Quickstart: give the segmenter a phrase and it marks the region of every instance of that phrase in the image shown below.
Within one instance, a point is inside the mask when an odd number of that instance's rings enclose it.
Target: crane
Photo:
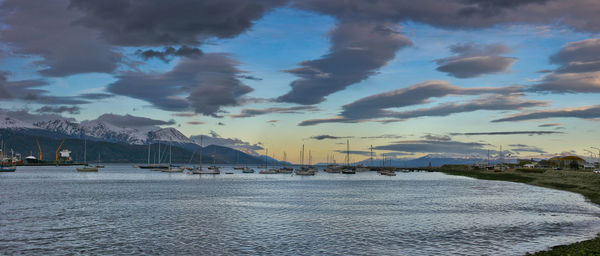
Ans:
[[[39,161],[42,161],[42,151],[41,147],[37,138],[36,137],[36,141],[38,149],[39,157]]]
[[[58,147],[56,151],[56,154],[55,159],[56,163],[58,163],[59,157],[58,158],[58,154],[60,150],[60,149],[64,143],[66,141],[63,139]]]

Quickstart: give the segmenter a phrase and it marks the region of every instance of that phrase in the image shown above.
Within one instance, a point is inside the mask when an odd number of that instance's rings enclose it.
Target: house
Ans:
[[[538,166],[537,162],[532,162],[534,163],[531,163],[523,165],[524,168],[537,168]]]

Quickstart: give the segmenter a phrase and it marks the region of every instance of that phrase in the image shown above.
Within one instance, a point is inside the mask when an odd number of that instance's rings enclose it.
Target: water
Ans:
[[[435,173],[400,173],[394,177],[381,176],[373,172],[350,175],[320,173],[311,177],[284,175],[241,174],[238,170],[234,175],[203,176],[178,173],[172,174],[137,169],[123,165],[108,165],[98,173],[76,173],[73,167],[19,167],[16,173],[0,173],[0,254],[98,254],[229,255],[501,255],[519,255],[593,237],[600,226],[600,209],[577,194],[514,183],[478,180]]]

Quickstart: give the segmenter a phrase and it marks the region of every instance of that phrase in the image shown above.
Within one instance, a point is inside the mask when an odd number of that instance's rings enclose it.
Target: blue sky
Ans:
[[[342,144],[349,136],[354,150],[366,150],[371,146],[401,145],[403,149],[398,151],[413,157],[434,153],[455,153],[424,149],[406,151],[404,146],[413,143],[432,145],[449,141],[463,147],[465,143],[481,143],[471,148],[474,155],[488,149],[497,150],[500,144],[508,149],[528,146],[539,150],[519,153],[522,157],[558,154],[573,150],[580,154],[600,140],[597,130],[600,116],[597,112],[600,70],[566,73],[558,70],[571,64],[600,62],[600,41],[596,41],[600,28],[585,22],[593,17],[584,14],[560,16],[553,11],[561,2],[525,4],[508,8],[447,0],[448,9],[457,8],[498,8],[497,14],[470,19],[460,16],[457,23],[440,24],[433,15],[454,17],[455,13],[443,13],[424,2],[420,13],[405,13],[401,2],[380,1],[380,6],[363,7],[364,13],[348,13],[343,1],[320,1],[267,3],[260,1],[223,1],[224,6],[264,4],[264,13],[252,14],[247,27],[237,28],[226,21],[215,29],[213,20],[194,21],[195,16],[177,15],[175,7],[173,17],[182,21],[165,20],[164,27],[172,29],[176,41],[161,42],[164,38],[131,38],[121,34],[111,35],[115,24],[91,10],[102,4],[79,1],[68,9],[66,1],[52,1],[45,6],[33,7],[24,1],[0,1],[4,16],[0,33],[0,62],[6,83],[27,80],[44,81],[42,96],[75,97],[91,93],[106,94],[102,99],[91,99],[85,104],[76,104],[81,111],[52,113],[79,121],[95,119],[106,113],[137,116],[161,120],[175,120],[174,127],[189,136],[216,132],[222,136],[262,144],[272,152],[294,156],[303,143],[312,149],[316,160],[323,161],[329,152],[345,148]],[[39,71],[57,64],[48,60],[66,52],[58,45],[38,44],[22,35],[37,21],[23,22],[20,16],[53,6],[74,17],[70,20],[53,14],[40,18],[40,22],[55,22],[69,29],[85,29],[91,45],[105,51],[104,47],[122,56],[113,70],[99,72],[77,72],[65,75],[47,75]],[[349,78],[343,69],[364,68],[354,59],[339,62],[330,55],[334,46],[353,54],[366,49],[369,55],[363,62],[378,61],[376,54],[392,58],[365,70],[365,78],[323,95],[326,100],[309,104],[283,100],[280,96],[290,92],[290,84],[302,77],[305,72],[320,72],[330,81],[313,88],[323,88]],[[478,88],[520,86],[520,90],[507,93],[453,93],[432,97],[420,95],[424,100],[417,104],[403,104],[408,98],[399,98],[372,110],[362,109],[368,115],[358,117],[345,106],[367,97],[375,98],[395,90],[411,90],[411,86],[429,81],[442,81],[442,87]],[[511,107],[455,112],[439,116],[422,115],[382,124],[391,116],[407,116],[402,112],[470,103],[481,97],[500,101],[529,101],[526,107]],[[8,90],[7,97],[0,97],[5,112],[24,109],[34,114],[47,114],[35,110],[50,104],[37,100],[29,100]],[[168,56],[169,62],[156,58],[144,58],[139,52],[152,50],[157,52],[182,46],[198,48],[203,56]],[[199,109],[198,104],[204,107],[214,91],[241,90],[248,87],[253,91],[223,98],[230,103],[214,103],[218,111]],[[166,75],[169,71],[181,69],[186,60],[201,73],[190,72],[191,85],[180,86],[180,73]],[[583,114],[553,118],[548,112],[580,107],[585,109]],[[540,111],[549,117],[497,122],[491,121]],[[136,95],[149,88],[166,88],[174,95],[159,99],[159,95]],[[376,30],[383,28],[393,32],[371,40],[360,33],[363,28]],[[565,13],[600,8],[593,4],[576,1]],[[218,71],[212,71],[213,63],[195,62],[215,53],[221,54],[215,60],[224,62]],[[397,34],[397,39],[380,45],[396,44],[397,50],[367,49]],[[573,93],[571,82],[585,74],[592,78]],[[71,62],[59,68],[95,65],[95,55],[90,53],[84,64]],[[472,132],[509,132],[522,131],[518,135],[455,135]],[[242,118],[232,117],[245,109],[263,110],[263,114]],[[304,120],[344,118],[343,122],[324,121],[314,125],[300,126]],[[161,100],[174,100],[190,106],[166,109]],[[458,65],[453,68],[471,69],[452,72],[437,71],[442,65]],[[200,27],[189,35],[177,30],[185,31],[186,21]],[[562,51],[567,52],[564,58],[551,64],[550,57]],[[480,71],[468,61],[482,58],[478,66],[489,66],[488,70]],[[543,89],[537,85],[550,83],[548,77],[563,79]],[[329,135],[339,138],[320,140],[310,138],[319,135]],[[311,73],[309,81],[321,83],[323,78]],[[145,87],[139,81],[157,81],[154,87]],[[380,135],[395,135],[395,138],[361,139]],[[189,98],[196,90],[203,92],[200,99]],[[220,27],[236,31],[223,37]],[[326,64],[302,63],[310,60],[331,61]],[[49,36],[52,31],[38,33],[37,37]],[[224,80],[234,79],[234,84],[219,84]],[[159,24],[164,21],[158,18],[146,22]],[[281,110],[296,107],[303,109],[291,112]],[[470,77],[459,77],[459,72],[468,72]],[[52,106],[73,106],[53,102]],[[527,132],[554,132],[541,135]],[[568,53],[568,45],[578,49]],[[340,31],[346,26],[350,26],[349,32]],[[468,50],[453,50],[464,45]],[[130,16],[136,16],[136,10],[132,8]],[[362,20],[363,15],[377,17]],[[379,149],[378,153],[394,152]],[[195,36],[197,43],[188,42]],[[195,115],[181,116],[182,112]],[[178,1],[184,7],[187,1]],[[190,122],[203,122],[193,126]],[[356,155],[357,160],[365,157]]]

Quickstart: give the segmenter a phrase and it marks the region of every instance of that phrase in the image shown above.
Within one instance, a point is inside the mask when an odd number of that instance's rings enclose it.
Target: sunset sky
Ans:
[[[568,152],[589,156],[590,147],[600,147],[600,2],[593,0],[532,0],[518,1],[496,0],[424,0],[420,1],[386,0],[363,1],[317,0],[294,1],[266,0],[162,1],[0,0],[0,113],[26,121],[46,120],[61,117],[78,121],[93,120],[106,113],[154,119],[153,125],[176,128],[188,136],[203,135],[237,139],[266,148],[280,160],[286,151],[289,161],[296,161],[302,144],[312,151],[314,161],[325,161],[328,154],[344,150],[349,139],[354,160],[364,160],[371,144],[377,153],[398,157],[417,157],[429,154],[484,155],[488,149],[497,152],[500,146],[519,157],[546,156]],[[335,159],[343,162],[343,154],[338,152]]]

